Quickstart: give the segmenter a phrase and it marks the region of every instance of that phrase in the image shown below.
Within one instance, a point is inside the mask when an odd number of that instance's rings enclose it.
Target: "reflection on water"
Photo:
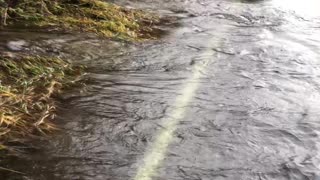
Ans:
[[[291,10],[299,14],[309,16],[320,16],[320,1],[318,0],[273,0],[272,2],[275,6],[279,6],[283,8],[284,9]]]

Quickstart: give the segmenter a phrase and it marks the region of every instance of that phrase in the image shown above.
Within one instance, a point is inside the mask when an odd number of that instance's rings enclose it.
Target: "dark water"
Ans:
[[[125,6],[148,9],[166,16],[177,17],[180,26],[167,26],[168,35],[157,41],[128,44],[82,36],[34,34],[29,36],[24,33],[2,33],[7,39],[11,36],[22,38],[31,43],[31,50],[38,51],[37,46],[49,53],[71,58],[77,63],[87,65],[89,70],[87,87],[83,90],[76,90],[62,97],[57,122],[63,130],[49,142],[41,142],[39,150],[19,158],[10,158],[1,162],[2,166],[23,172],[27,175],[2,172],[2,179],[53,180],[126,180],[133,179],[140,168],[144,167],[146,152],[152,151],[155,142],[169,119],[175,119],[174,114],[178,111],[184,113],[176,125],[163,160],[156,168],[156,172],[152,178],[156,180],[320,180],[320,118],[320,13],[313,9],[320,4],[316,1],[270,1],[246,2],[214,0],[183,0],[177,1],[139,0],[137,1],[115,1]],[[176,108],[177,99],[188,98],[183,96],[189,96],[189,101],[181,101],[183,107]]]

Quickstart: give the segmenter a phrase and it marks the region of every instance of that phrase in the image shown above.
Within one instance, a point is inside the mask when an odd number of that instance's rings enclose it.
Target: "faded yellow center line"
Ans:
[[[206,60],[201,64],[195,66],[193,75],[188,80],[188,82],[180,94],[177,98],[175,102],[171,117],[165,120],[164,126],[156,138],[154,142],[151,146],[151,149],[147,153],[144,159],[143,165],[139,168],[134,180],[151,180],[156,174],[157,169],[161,164],[166,155],[167,149],[173,139],[173,134],[177,128],[177,124],[185,117],[186,112],[186,108],[194,96],[199,86],[199,79],[202,77],[207,65],[208,65],[210,58],[206,58]],[[205,53],[213,58],[214,53],[210,50],[207,50]]]
[[[133,180],[152,180],[152,178],[158,174],[157,170],[161,165],[166,156],[167,150],[169,146],[173,140],[174,136],[174,132],[176,131],[178,123],[185,118],[187,108],[190,103],[195,95],[198,89],[200,84],[200,80],[204,75],[206,71],[207,67],[214,59],[216,52],[212,48],[225,43],[226,39],[222,39],[217,42],[214,38],[207,41],[207,48],[199,55],[202,57],[203,61],[199,63],[194,66],[192,74],[185,85],[181,90],[180,94],[175,101],[169,118],[163,120],[163,127],[158,133],[154,141],[150,146],[145,155],[142,164],[138,168],[137,173]],[[232,26],[224,25],[220,24],[219,29],[214,30],[216,34],[222,33],[221,36]]]

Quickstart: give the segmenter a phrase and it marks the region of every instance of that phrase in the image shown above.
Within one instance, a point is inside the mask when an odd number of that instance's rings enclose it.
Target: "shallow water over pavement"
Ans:
[[[305,15],[305,11],[297,10],[298,5],[288,7],[275,1],[261,1],[254,3],[231,1],[190,0],[186,1],[159,1],[143,0],[137,1],[117,2],[127,6],[151,9],[164,15],[179,17],[180,26],[170,28],[169,34],[160,40],[138,44],[126,44],[105,40],[65,35],[46,35],[28,41],[47,45],[49,50],[54,46],[59,55],[69,57],[78,63],[89,66],[88,83],[85,91],[77,91],[69,93],[62,97],[58,120],[63,132],[53,138],[50,144],[46,143],[37,151],[23,158],[13,158],[6,161],[6,167],[26,173],[26,175],[4,174],[4,179],[59,180],[81,179],[90,180],[125,180],[129,179],[184,180],[320,180],[319,134],[320,130],[320,15],[316,13]]]

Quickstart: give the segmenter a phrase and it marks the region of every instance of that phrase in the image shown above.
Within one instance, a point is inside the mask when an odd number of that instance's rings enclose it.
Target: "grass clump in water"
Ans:
[[[79,71],[79,68],[74,68],[68,63],[58,58],[33,56],[20,57],[15,59],[0,56],[0,149],[4,149],[7,143],[13,143],[34,135],[38,135],[47,133],[55,129],[54,125],[49,122],[54,116],[55,104],[52,98],[53,95],[58,93],[63,88],[63,84],[71,83],[75,78]]]
[[[114,37],[127,40],[135,40],[147,38],[152,38],[152,25],[160,20],[156,17],[138,10],[131,10],[109,3],[98,0],[6,0],[13,3],[7,3],[7,8],[4,7],[0,9],[2,13],[3,24],[14,25],[19,24],[25,26],[30,26],[42,28],[52,28],[58,30],[71,30],[89,32],[93,32],[108,37]]]

